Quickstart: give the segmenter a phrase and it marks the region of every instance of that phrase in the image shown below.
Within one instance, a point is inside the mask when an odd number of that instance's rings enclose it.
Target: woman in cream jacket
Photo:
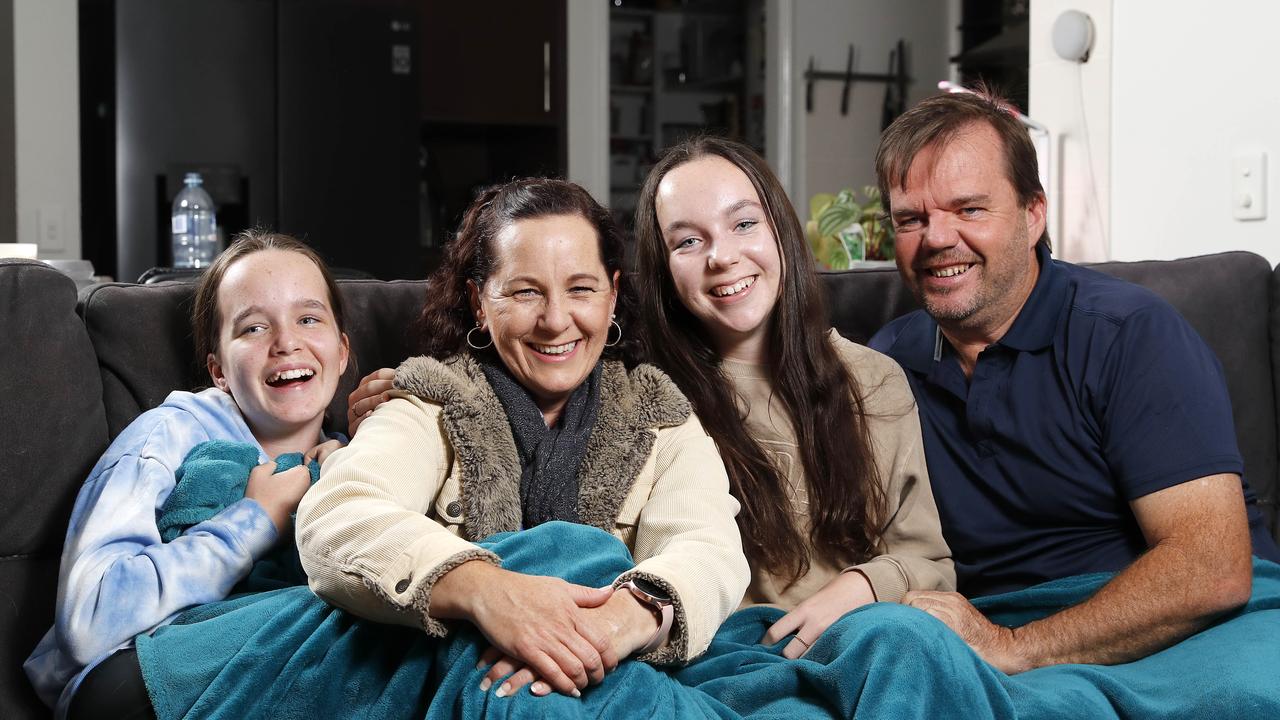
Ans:
[[[432,278],[420,329],[427,355],[407,362],[396,372],[397,395],[362,422],[352,444],[328,458],[320,481],[298,508],[299,549],[314,591],[340,607],[374,620],[420,627],[429,634],[445,635],[448,620],[471,621],[494,646],[486,659],[496,661],[483,686],[511,674],[496,691],[503,696],[532,681],[535,695],[555,691],[575,695],[633,653],[650,662],[680,663],[702,654],[720,623],[737,606],[750,578],[734,518],[738,509],[716,448],[671,380],[651,366],[623,364],[622,325],[612,318],[626,308],[618,300],[622,245],[610,217],[582,188],[561,180],[520,180],[487,190],[471,206],[440,270]],[[500,558],[473,543],[494,533],[532,527],[553,519],[605,529],[625,543],[637,563],[604,590],[499,569]]]

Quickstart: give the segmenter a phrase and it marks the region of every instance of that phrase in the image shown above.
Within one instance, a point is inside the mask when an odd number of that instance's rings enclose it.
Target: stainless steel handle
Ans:
[[[544,112],[548,113],[551,112],[551,43],[546,40],[543,45],[544,84],[543,105]]]

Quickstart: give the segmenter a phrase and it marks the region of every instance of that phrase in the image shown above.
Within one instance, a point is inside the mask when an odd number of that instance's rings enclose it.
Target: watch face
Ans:
[[[642,577],[637,576],[631,578],[631,582],[640,590],[658,600],[666,602],[670,602],[670,596],[662,587]]]

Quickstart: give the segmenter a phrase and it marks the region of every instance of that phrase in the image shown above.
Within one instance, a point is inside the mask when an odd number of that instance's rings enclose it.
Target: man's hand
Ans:
[[[904,596],[902,603],[924,611],[940,620],[956,633],[978,654],[987,662],[1010,676],[1031,669],[1032,665],[1020,653],[1013,629],[992,624],[962,595],[953,592],[913,591]]]
[[[1010,674],[1038,667],[1067,663],[1114,664],[1138,660],[1184,639],[1248,600],[1251,587],[1251,543],[1239,476],[1226,473],[1192,480],[1146,495],[1130,503],[1151,549],[1114,577],[1087,600],[1012,630],[991,624],[959,594],[924,592],[908,593],[903,602],[937,616],[992,665]]]
[[[390,397],[389,392],[393,387],[395,371],[388,368],[381,368],[369,374],[363,378],[357,388],[351,392],[348,398],[348,430],[350,435],[354,435],[360,423],[380,404],[387,401]]]
[[[847,571],[835,577],[820,590],[799,604],[770,627],[760,641],[764,644],[772,645],[793,632],[795,637],[783,648],[783,656],[793,659],[803,656],[823,632],[840,617],[857,608],[876,601],[874,593],[866,577],[859,571]]]
[[[299,502],[311,485],[310,473],[305,465],[300,465],[275,474],[276,462],[270,461],[252,469],[246,488],[245,497],[254,500],[264,509],[275,526],[280,536],[284,535],[290,524],[290,516],[295,513]]]

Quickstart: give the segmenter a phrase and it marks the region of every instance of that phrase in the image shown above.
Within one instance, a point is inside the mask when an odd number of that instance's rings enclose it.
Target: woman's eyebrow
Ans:
[[[724,215],[731,215],[736,213],[747,207],[753,207],[754,209],[763,210],[763,209],[759,202],[753,200],[748,198],[745,198],[736,202],[730,206],[724,211]]]
[[[664,229],[665,232],[670,233],[683,229],[696,229],[696,225],[690,221],[682,220],[676,220],[668,224]]]
[[[531,275],[517,275],[506,279],[501,285],[503,287],[508,287],[514,284],[523,283],[535,286],[540,286],[539,280]]]
[[[739,212],[743,209],[750,207],[762,211],[764,210],[760,203],[749,198],[744,198],[727,207],[722,213],[723,216],[729,216]],[[697,229],[696,223],[684,220],[676,220],[665,226],[664,231],[668,233],[683,229]]]

